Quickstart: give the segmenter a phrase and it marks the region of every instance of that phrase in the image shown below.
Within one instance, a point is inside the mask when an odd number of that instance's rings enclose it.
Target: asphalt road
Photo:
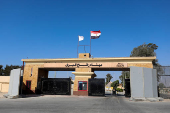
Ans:
[[[132,102],[128,100],[129,99],[121,96],[119,97],[112,96],[104,97],[91,97],[75,96],[71,97],[67,96],[44,96],[42,97],[33,97],[27,98],[11,99],[1,98],[0,101],[0,113],[170,113],[170,101],[158,102]]]

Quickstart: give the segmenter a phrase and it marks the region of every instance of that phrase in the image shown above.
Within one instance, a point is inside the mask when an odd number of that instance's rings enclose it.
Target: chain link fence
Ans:
[[[166,99],[170,99],[170,66],[162,66],[158,68],[157,67],[158,75],[158,95],[163,98]]]

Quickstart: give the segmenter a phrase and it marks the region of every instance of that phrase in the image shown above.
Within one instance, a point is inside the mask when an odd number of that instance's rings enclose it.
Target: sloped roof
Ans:
[[[109,82],[105,87],[111,87],[111,83],[113,82]]]

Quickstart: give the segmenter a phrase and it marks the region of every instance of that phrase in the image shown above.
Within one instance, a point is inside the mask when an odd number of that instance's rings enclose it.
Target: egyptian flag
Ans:
[[[98,31],[91,31],[91,39],[98,39],[99,38],[101,34],[100,30]]]

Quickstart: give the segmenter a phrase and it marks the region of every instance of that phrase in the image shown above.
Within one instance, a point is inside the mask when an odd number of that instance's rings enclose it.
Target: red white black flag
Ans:
[[[100,30],[98,31],[91,31],[91,39],[95,39],[99,38],[101,34]]]

